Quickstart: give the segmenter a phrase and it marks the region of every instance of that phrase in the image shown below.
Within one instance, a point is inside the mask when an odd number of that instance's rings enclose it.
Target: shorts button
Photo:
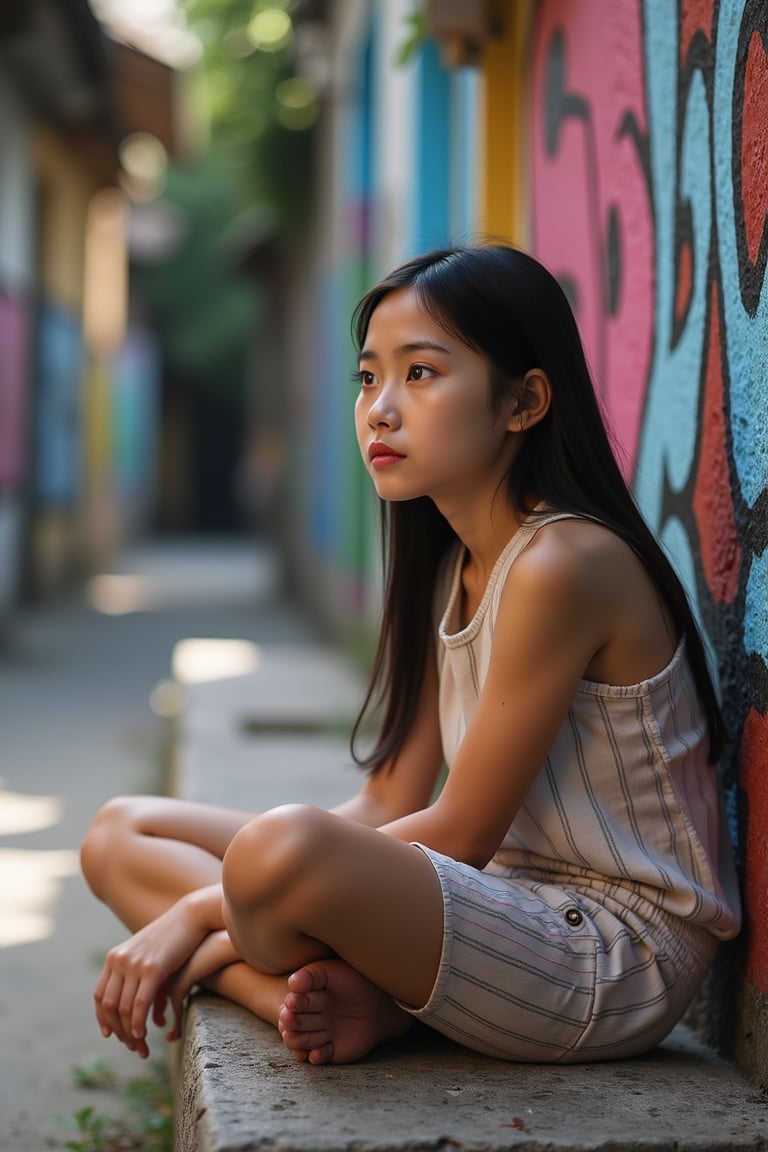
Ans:
[[[581,912],[575,908],[569,908],[565,914],[565,918],[568,924],[573,927],[579,927],[583,922],[583,916]]]

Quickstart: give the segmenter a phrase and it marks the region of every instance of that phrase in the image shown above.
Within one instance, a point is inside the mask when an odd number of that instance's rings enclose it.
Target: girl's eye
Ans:
[[[352,375],[352,380],[361,387],[372,386],[375,382],[375,378],[372,372],[361,369],[353,372]]]
[[[418,382],[431,378],[433,370],[424,365],[415,364],[410,367],[408,374],[408,379]]]

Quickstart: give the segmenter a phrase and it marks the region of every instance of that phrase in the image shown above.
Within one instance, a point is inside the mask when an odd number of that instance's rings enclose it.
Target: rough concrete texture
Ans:
[[[243,1152],[247,1149],[267,1149],[271,1152],[405,1152],[450,1148],[469,1152],[563,1150],[714,1152],[768,1148],[768,1113],[764,1096],[741,1079],[735,1071],[678,1029],[666,1044],[643,1059],[606,1064],[562,1067],[509,1064],[471,1053],[426,1032],[383,1047],[359,1065],[317,1068],[296,1062],[281,1045],[274,1029],[234,1006],[206,994],[192,1002],[187,1023],[179,1097],[176,1152]]]
[[[768,1093],[768,997],[760,992],[743,977],[739,984],[736,1011],[736,1021],[739,1026],[734,1029],[734,1057],[739,1067],[751,1082],[761,1087]]]

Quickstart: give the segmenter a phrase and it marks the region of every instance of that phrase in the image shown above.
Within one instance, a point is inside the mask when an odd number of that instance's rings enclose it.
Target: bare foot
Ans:
[[[313,962],[289,976],[287,994],[279,1015],[278,1027],[284,1044],[293,1051],[297,1059],[315,1064],[348,1063],[361,1059],[379,1043],[404,1035],[413,1023],[411,1017],[396,1005],[391,997],[342,960],[336,958]]]

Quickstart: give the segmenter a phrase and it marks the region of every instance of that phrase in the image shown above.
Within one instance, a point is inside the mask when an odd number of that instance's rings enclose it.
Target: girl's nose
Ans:
[[[398,411],[387,391],[383,390],[370,406],[368,414],[368,423],[371,428],[384,427],[392,428],[399,426],[400,420]]]

